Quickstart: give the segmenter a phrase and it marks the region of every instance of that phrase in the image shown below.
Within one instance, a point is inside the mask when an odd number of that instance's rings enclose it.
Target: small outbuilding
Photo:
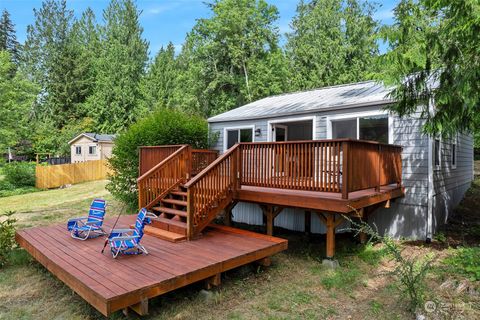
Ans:
[[[114,143],[115,134],[82,133],[74,138],[68,142],[70,146],[71,150],[71,163],[75,163],[88,161],[95,160],[101,160],[109,158],[111,156]]]

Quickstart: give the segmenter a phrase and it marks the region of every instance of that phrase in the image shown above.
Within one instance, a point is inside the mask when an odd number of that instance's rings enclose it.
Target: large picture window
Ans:
[[[226,137],[227,141],[226,145],[226,149],[228,149],[235,145],[236,143],[243,142],[253,142],[253,128],[236,128],[234,129],[227,129],[226,132]]]
[[[346,138],[366,140],[375,141],[383,143],[389,143],[389,122],[388,115],[377,115],[375,116],[367,116],[344,119],[332,120],[331,123],[331,135],[332,139],[339,139]]]

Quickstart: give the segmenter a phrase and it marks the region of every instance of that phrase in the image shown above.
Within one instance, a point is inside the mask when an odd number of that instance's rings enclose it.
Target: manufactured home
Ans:
[[[445,223],[452,210],[461,201],[473,178],[473,140],[471,135],[458,134],[448,139],[431,137],[422,133],[423,121],[419,112],[403,119],[389,112],[384,108],[392,103],[388,88],[376,82],[369,81],[329,87],[313,90],[279,95],[265,98],[208,119],[210,130],[218,139],[214,148],[222,154],[237,143],[264,142],[303,141],[332,139],[353,139],[373,141],[401,146],[402,176],[402,183],[405,189],[404,196],[391,201],[388,208],[378,208],[367,219],[376,225],[381,233],[385,233],[397,238],[430,239],[439,226]],[[286,208],[276,217],[273,225],[291,230],[302,231],[309,225],[311,233],[325,233],[325,228],[318,216],[300,208]],[[257,225],[263,224],[262,210],[256,203],[238,203],[232,211],[234,221]],[[353,159],[354,163],[363,159]]]

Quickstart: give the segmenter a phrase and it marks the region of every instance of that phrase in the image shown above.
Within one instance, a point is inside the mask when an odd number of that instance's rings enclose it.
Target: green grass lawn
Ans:
[[[411,319],[415,317],[406,309],[406,303],[389,273],[393,268],[392,262],[384,253],[381,245],[361,246],[352,241],[349,235],[338,236],[338,257],[341,267],[335,271],[324,268],[321,263],[324,247],[324,238],[277,230],[275,235],[289,238],[289,250],[272,257],[273,265],[267,269],[248,266],[228,272],[222,277],[222,285],[214,290],[211,299],[207,300],[198,292],[202,289],[201,284],[195,284],[150,300],[150,315],[143,319]],[[27,255],[22,249],[15,253],[11,265],[0,271],[0,319],[100,319],[104,317]],[[466,319],[480,318],[479,304],[480,298],[471,292],[479,292],[479,285],[468,272],[472,265],[466,265],[464,272],[457,272],[466,259],[475,266],[475,255],[466,250],[448,249],[449,230],[443,238],[428,246],[423,243],[404,243],[405,254],[415,254],[421,257],[434,253],[437,257],[434,269],[427,279],[427,299],[456,306],[464,303],[461,316]],[[15,210],[19,228],[56,223],[64,223],[68,217],[84,215],[93,197],[104,197],[110,205],[109,215],[113,215],[122,208],[105,189],[105,180],[76,185],[66,189],[46,191],[4,198],[0,198],[0,210]],[[477,187],[468,197],[480,197],[480,182],[476,181]],[[451,263],[444,269],[442,260],[449,257],[455,257],[458,252],[463,255],[450,259]],[[124,319],[119,311],[111,318]]]

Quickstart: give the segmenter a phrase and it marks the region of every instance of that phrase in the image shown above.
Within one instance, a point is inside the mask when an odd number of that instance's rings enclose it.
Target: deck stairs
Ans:
[[[150,224],[145,227],[145,233],[167,241],[176,242],[200,237],[204,228],[214,220],[233,199],[232,172],[226,170],[224,160],[231,161],[231,156],[223,155],[213,161],[200,172],[192,171],[191,151],[189,146],[183,146],[147,172],[138,179],[139,201],[139,207],[144,207],[155,215]]]

